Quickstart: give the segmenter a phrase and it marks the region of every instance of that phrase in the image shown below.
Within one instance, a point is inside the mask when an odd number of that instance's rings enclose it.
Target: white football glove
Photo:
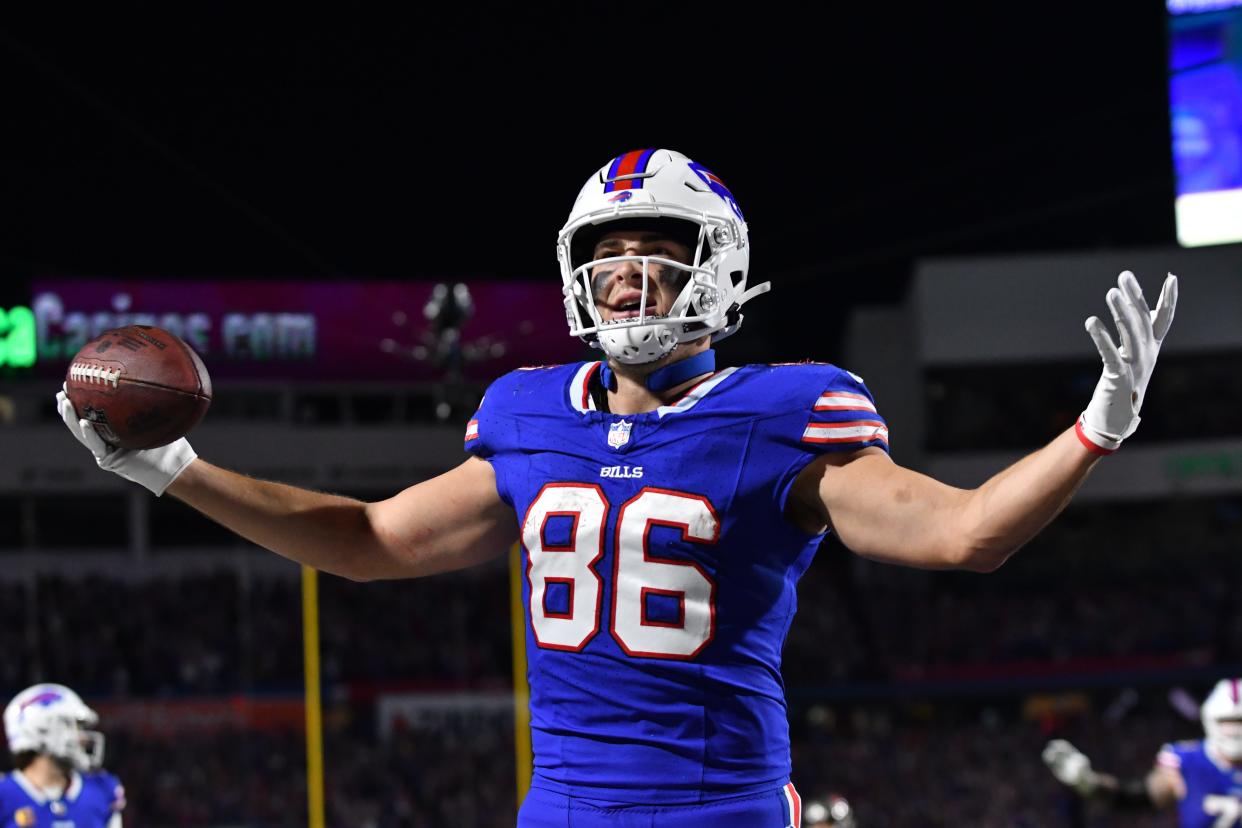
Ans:
[[[99,467],[145,487],[157,496],[161,496],[167,488],[198,456],[184,436],[166,446],[145,450],[129,450],[113,447],[104,442],[88,420],[79,418],[63,387],[56,397],[58,410],[65,424],[76,439],[92,452]]]
[[[1082,796],[1090,796],[1098,786],[1098,775],[1092,770],[1089,758],[1066,740],[1057,739],[1049,742],[1042,752],[1042,758],[1056,779],[1063,784],[1075,788]]]
[[[1154,311],[1149,309],[1138,281],[1129,270],[1119,275],[1118,286],[1109,290],[1106,297],[1119,336],[1120,346],[1115,345],[1105,326],[1098,317],[1093,316],[1086,320],[1086,329],[1096,344],[1103,362],[1103,372],[1089,404],[1077,421],[1076,432],[1085,446],[1095,453],[1108,454],[1116,450],[1124,439],[1132,434],[1140,423],[1139,411],[1163,340],[1173,319],[1178,293],[1176,276],[1169,274],[1164,284]]]

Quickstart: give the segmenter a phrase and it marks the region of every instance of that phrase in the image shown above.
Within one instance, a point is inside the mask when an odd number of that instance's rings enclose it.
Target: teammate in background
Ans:
[[[38,684],[23,690],[9,703],[4,712],[4,728],[16,769],[0,780],[0,825],[4,828],[121,828],[125,802],[124,789],[116,777],[101,769],[104,751],[104,736],[91,729],[99,719],[72,689],[56,684]]]
[[[1055,777],[1085,798],[1103,801],[1120,810],[1163,810],[1176,807],[1181,828],[1230,828],[1242,824],[1242,679],[1233,678],[1219,681],[1200,709],[1205,735],[1203,740],[1179,742],[1162,746],[1151,770],[1144,779],[1123,780],[1094,770],[1088,757],[1066,740],[1052,740],[1044,749],[1043,758]]]
[[[380,502],[368,503],[249,478],[200,461],[185,438],[153,451],[123,451],[105,445],[61,393],[58,404],[65,423],[102,466],[160,494],[166,491],[261,546],[318,569],[357,580],[424,576],[478,564],[521,539],[535,776],[518,818],[521,827],[713,824],[717,828],[785,828],[799,824],[801,805],[793,785],[780,652],[796,606],[796,584],[829,529],[856,553],[883,562],[928,568],[994,570],[1061,511],[1095,464],[1132,433],[1162,340],[1173,318],[1177,281],[1170,275],[1152,313],[1134,276],[1125,272],[1106,297],[1121,340],[1118,347],[1097,317],[1086,323],[1104,361],[1103,376],[1076,426],[974,490],[950,487],[890,461],[888,429],[861,377],[827,363],[717,368],[712,345],[738,330],[743,305],[769,285],[748,286],[750,240],[740,207],[718,176],[676,151],[640,150],[619,156],[588,179],[557,239],[569,332],[604,351],[606,361],[518,370],[493,382],[466,430],[464,464]]]

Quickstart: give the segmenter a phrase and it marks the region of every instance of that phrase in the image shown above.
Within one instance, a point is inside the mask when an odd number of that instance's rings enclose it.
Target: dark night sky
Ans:
[[[380,277],[548,278],[556,302],[555,236],[583,180],[612,156],[643,145],[677,148],[721,174],[747,213],[753,240],[752,279],[775,282],[754,337],[781,339],[771,356],[801,356],[807,344],[789,331],[834,325],[850,304],[899,299],[915,257],[932,254],[1091,248],[1172,243],[1172,184],[1169,150],[1162,4],[1004,4],[974,17],[950,5],[914,14],[894,8],[812,14],[791,4],[759,2],[737,11],[668,3],[674,10],[582,2],[553,8],[420,12],[418,18],[340,17],[267,19],[219,14],[198,18],[75,19],[75,25],[15,25],[0,31],[0,71],[7,80],[6,226],[0,264],[12,285],[37,275]]]

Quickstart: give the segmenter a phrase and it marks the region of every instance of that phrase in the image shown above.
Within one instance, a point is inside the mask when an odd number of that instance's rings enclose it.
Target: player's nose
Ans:
[[[611,274],[616,282],[622,282],[637,281],[641,279],[643,272],[643,262],[636,260],[627,260],[619,262]],[[636,255],[628,252],[622,255]]]

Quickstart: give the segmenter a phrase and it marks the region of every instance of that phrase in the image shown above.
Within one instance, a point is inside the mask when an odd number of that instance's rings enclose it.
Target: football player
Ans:
[[[466,462],[383,501],[368,503],[244,477],[198,459],[186,439],[152,451],[123,451],[104,444],[61,394],[60,415],[101,466],[161,494],[166,491],[261,546],[318,569],[359,580],[427,576],[479,563],[521,540],[535,772],[519,825],[642,825],[790,826],[800,822],[799,796],[793,788],[780,651],[796,607],[796,584],[828,530],[856,553],[876,560],[919,567],[992,571],[1059,513],[1094,465],[1134,431],[1143,395],[1174,310],[1177,280],[1170,276],[1152,313],[1134,276],[1126,272],[1106,297],[1121,340],[1118,346],[1095,316],[1086,325],[1104,360],[1103,376],[1076,426],[974,490],[949,487],[890,460],[888,428],[862,378],[828,363],[717,367],[713,345],[739,329],[744,305],[769,287],[749,284],[750,239],[740,206],[718,175],[676,151],[642,150],[621,155],[589,177],[557,239],[569,332],[604,352],[602,361],[518,370],[493,382],[465,432]]]
[[[104,736],[93,729],[99,718],[72,689],[58,684],[38,684],[23,690],[11,700],[4,712],[4,728],[16,769],[0,780],[0,826],[7,828],[121,828],[126,795],[117,777],[103,770]]]
[[[1144,779],[1122,779],[1094,770],[1088,757],[1066,740],[1052,740],[1043,750],[1043,759],[1057,779],[1086,798],[1104,801],[1121,810],[1161,810],[1176,808],[1182,828],[1235,828],[1242,826],[1242,679],[1234,678],[1219,681],[1200,708],[1205,739],[1163,745],[1157,755],[1153,767]]]

